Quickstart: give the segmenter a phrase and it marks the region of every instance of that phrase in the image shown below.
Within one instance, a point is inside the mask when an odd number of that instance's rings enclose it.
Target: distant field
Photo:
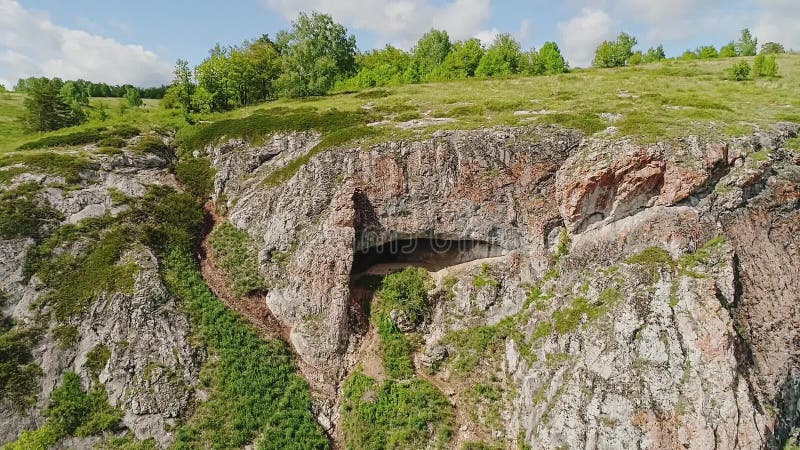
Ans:
[[[125,108],[124,113],[120,107],[125,101],[119,98],[91,98],[90,102],[93,106],[100,102],[106,106],[109,117],[106,121],[90,120],[80,126],[68,128],[49,133],[26,133],[19,123],[19,119],[23,112],[23,101],[26,95],[15,93],[0,94],[0,152],[12,151],[24,143],[42,138],[46,136],[62,135],[94,128],[128,124],[144,128],[163,125],[174,126],[184,123],[182,115],[179,111],[166,111],[158,108],[160,100],[143,99],[144,105],[140,108]]]
[[[202,122],[226,120],[225,125],[206,132],[205,141],[233,133],[252,138],[276,129],[301,129],[324,118],[326,131],[334,130],[339,116],[344,126],[353,127],[353,114],[362,114],[364,122],[384,122],[364,132],[342,133],[335,141],[336,145],[354,137],[370,142],[392,139],[424,137],[439,129],[471,129],[496,125],[555,124],[580,129],[589,134],[605,131],[610,126],[618,128],[617,136],[630,136],[642,141],[674,138],[691,134],[711,137],[747,134],[755,127],[766,127],[778,121],[800,122],[800,53],[778,56],[780,78],[736,82],[726,80],[725,71],[739,59],[676,61],[614,69],[585,69],[562,75],[497,79],[470,79],[450,82],[394,86],[353,93],[338,93],[323,97],[274,101],[229,112],[194,117]],[[159,110],[157,101],[147,100],[145,108],[129,109],[122,115],[118,106],[120,99],[92,99],[105,103],[111,116],[106,122],[91,122],[76,128],[55,132],[59,134],[100,126],[126,123],[143,127],[185,125],[182,112]],[[42,136],[24,134],[15,121],[21,111],[22,95],[0,93],[0,150],[13,150],[21,144]],[[237,122],[258,110],[268,110],[256,120]],[[285,119],[290,112],[301,122],[296,125]],[[447,118],[453,120],[434,122],[431,118]]]

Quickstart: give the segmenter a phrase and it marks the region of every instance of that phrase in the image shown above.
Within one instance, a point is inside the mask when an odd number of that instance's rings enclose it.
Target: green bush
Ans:
[[[266,290],[266,283],[258,270],[258,259],[251,239],[245,232],[237,228],[228,221],[214,228],[209,241],[215,262],[223,271],[232,285],[234,295],[241,297],[261,291]]]
[[[178,179],[189,193],[201,199],[205,199],[212,193],[214,186],[214,177],[216,172],[207,158],[196,158],[191,156],[181,158],[175,167],[175,172]]]
[[[745,61],[740,61],[731,66],[728,70],[728,79],[735,81],[744,81],[749,79],[751,71],[751,66]]]
[[[18,147],[19,150],[26,150],[50,147],[73,146],[89,144],[101,140],[104,136],[103,132],[106,128],[95,128],[66,134],[49,136],[26,143]]]
[[[97,344],[87,355],[87,360],[85,364],[90,373],[93,377],[97,378],[102,370],[106,366],[111,354],[111,350],[106,344]]]
[[[37,198],[42,187],[34,183],[27,183],[10,190],[0,192],[0,239],[15,239],[29,237],[37,240],[42,238],[64,218],[57,210]]]
[[[22,409],[32,404],[35,399],[39,386],[39,379],[42,374],[41,368],[35,363],[31,350],[38,340],[38,333],[34,330],[11,328],[0,332],[0,398],[10,400]]]
[[[417,324],[425,317],[429,310],[428,291],[432,286],[430,277],[426,271],[420,268],[408,267],[402,271],[386,276],[377,294],[380,298],[382,311],[387,315],[393,308],[402,311],[412,323]]]
[[[141,138],[135,145],[131,146],[131,150],[143,154],[153,154],[162,158],[169,159],[174,155],[174,151],[169,145],[165,144],[161,138],[152,135],[148,135]]]
[[[768,77],[773,78],[778,76],[778,65],[774,54],[768,56],[762,53],[755,57],[753,67],[753,74],[757,77]]]
[[[53,151],[40,151],[38,152],[21,152],[0,156],[0,166],[7,166],[17,164],[23,164],[29,169],[39,172],[63,177],[67,183],[77,183],[81,181],[81,173],[93,167],[92,163],[83,155],[70,154]]]
[[[452,406],[445,396],[427,381],[417,379],[406,382],[387,381],[380,385],[374,380],[357,370],[345,382],[343,388],[342,425],[346,448],[353,450],[380,450],[426,448],[444,448],[453,437],[454,413]]]
[[[507,338],[511,336],[517,337],[519,342],[523,341],[516,330],[514,318],[507,318],[495,325],[489,325],[474,327],[462,330],[451,331],[442,338],[441,343],[453,349],[446,362],[459,374],[464,375],[471,373],[485,357],[495,355],[501,344]]]

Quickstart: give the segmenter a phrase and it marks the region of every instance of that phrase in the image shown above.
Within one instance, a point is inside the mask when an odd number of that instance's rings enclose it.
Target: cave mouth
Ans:
[[[371,305],[375,291],[380,288],[383,278],[387,275],[401,270],[407,267],[420,267],[432,272],[476,260],[501,256],[505,253],[503,247],[481,240],[445,239],[437,238],[403,238],[357,248],[353,256],[353,262],[350,280],[350,313],[351,325],[356,332],[363,334],[368,330]]]
[[[409,266],[420,267],[433,272],[449,267],[479,259],[502,256],[504,252],[500,246],[482,240],[469,240],[430,238],[410,238],[394,240],[356,250],[353,257],[352,274],[385,274]]]

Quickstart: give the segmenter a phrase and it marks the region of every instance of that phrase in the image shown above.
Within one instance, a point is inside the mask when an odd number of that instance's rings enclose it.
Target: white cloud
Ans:
[[[613,21],[605,11],[588,8],[583,8],[580,15],[558,24],[560,35],[560,43],[566,58],[572,66],[583,67],[590,65],[596,48],[602,41],[612,38],[614,34],[612,29]]]
[[[60,77],[66,79],[82,78],[87,80],[117,84],[129,83],[144,86],[149,86],[168,82],[171,76],[171,66],[159,58],[156,54],[137,45],[125,45],[111,39],[79,30],[70,29],[56,25],[45,15],[26,10],[15,0],[0,0],[0,78],[11,80],[31,76]]]
[[[493,28],[489,30],[483,30],[475,34],[473,37],[479,39],[482,45],[487,47],[493,43],[496,38],[500,33],[500,32],[497,28]]]
[[[472,37],[484,30],[484,26],[491,15],[491,0],[452,0],[445,3],[429,0],[364,0],[360,1],[342,0],[263,0],[267,6],[277,11],[289,20],[294,19],[300,11],[318,11],[330,14],[338,21],[349,27],[375,33],[384,43],[389,42],[408,48],[424,33],[433,28],[446,30],[452,39],[464,39]]]
[[[782,43],[788,49],[800,50],[800,12],[796,0],[760,0],[761,11],[753,28],[754,33],[762,44],[769,41]]]

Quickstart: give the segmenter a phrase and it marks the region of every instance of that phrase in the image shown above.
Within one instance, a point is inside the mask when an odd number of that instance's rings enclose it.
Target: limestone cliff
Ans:
[[[460,414],[454,443],[480,440],[542,448],[778,448],[798,423],[798,353],[796,340],[800,253],[800,156],[781,147],[799,131],[796,125],[782,124],[738,139],[709,141],[695,138],[645,145],[629,140],[586,139],[581,133],[546,127],[437,132],[431,139],[328,150],[312,159],[286,182],[274,187],[267,176],[310,151],[321,139],[314,133],[276,134],[259,147],[237,140],[203,149],[217,169],[215,198],[233,224],[250,234],[258,249],[260,271],[271,284],[263,300],[289,332],[291,344],[305,365],[304,374],[316,390],[321,422],[332,428],[339,422],[340,382],[364,359],[366,295],[356,281],[362,274],[417,264],[428,269],[436,281],[434,310],[417,329],[422,339],[416,370],[448,394],[457,411],[471,409],[473,416]],[[513,325],[477,359],[470,373],[460,372],[454,363],[467,350],[453,343],[453,332],[467,335],[473,330],[506,328]],[[503,394],[492,402],[470,400],[470,386],[495,382]],[[391,243],[415,243],[408,252],[388,252]],[[433,251],[435,244],[460,251]]]

